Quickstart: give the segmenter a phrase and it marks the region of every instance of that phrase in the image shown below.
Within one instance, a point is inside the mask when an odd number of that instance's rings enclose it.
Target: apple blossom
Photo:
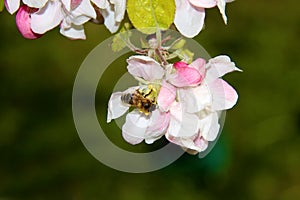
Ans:
[[[152,143],[163,135],[168,126],[169,122],[169,113],[162,112],[158,109],[153,110],[149,115],[147,115],[137,108],[132,112],[128,113],[126,117],[126,121],[122,128],[122,134],[124,139],[128,142],[132,144],[136,144],[141,142],[144,140],[148,143]],[[128,66],[127,66],[129,73],[138,79],[142,79],[146,82],[156,83],[155,81],[162,79],[164,75],[164,71],[158,62],[151,58],[146,56],[132,56],[127,60]],[[107,122],[108,122],[121,116],[126,113],[129,109],[131,105],[126,104],[122,100],[122,96],[128,94],[133,94],[141,86],[136,86],[128,89],[123,92],[116,92],[111,95],[108,105],[108,109]]]
[[[125,123],[122,128],[122,134],[124,139],[131,144],[136,144],[145,140],[146,143],[152,143],[164,135],[171,142],[181,146],[184,149],[191,153],[203,152],[208,146],[210,142],[216,139],[220,128],[219,119],[221,111],[229,109],[236,104],[238,96],[235,90],[220,77],[232,71],[240,71],[230,59],[228,56],[219,56],[211,59],[206,63],[205,59],[199,58],[189,64],[182,61],[162,67],[158,62],[151,58],[146,56],[132,56],[127,60],[129,73],[135,77],[142,84],[156,84],[157,91],[159,92],[156,97],[156,108],[149,114],[137,109],[127,114]],[[122,102],[122,96],[127,93],[132,94],[142,86],[136,86],[128,89],[123,92],[117,92],[112,94],[108,105],[108,111],[107,122],[120,117],[128,111],[130,106]]]
[[[206,75],[202,83],[196,87],[187,87],[178,89],[178,98],[185,108],[188,113],[196,114],[198,117],[198,131],[190,137],[186,137],[185,135],[178,135],[176,136],[171,133],[166,133],[166,138],[172,142],[178,144],[184,148],[199,152],[205,150],[209,141],[214,141],[218,134],[220,126],[218,120],[221,111],[232,108],[237,103],[238,96],[235,90],[226,82],[220,78],[227,73],[234,71],[240,71],[230,59],[228,56],[219,56],[209,60],[205,67],[206,69]]]

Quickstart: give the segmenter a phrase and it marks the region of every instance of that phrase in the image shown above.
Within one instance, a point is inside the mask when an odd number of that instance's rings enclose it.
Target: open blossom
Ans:
[[[209,141],[214,141],[219,133],[220,126],[218,121],[220,112],[231,108],[237,103],[238,96],[235,90],[228,83],[221,79],[222,76],[233,71],[240,71],[230,59],[228,56],[219,56],[209,60],[209,62],[205,65],[206,71],[205,77],[202,83],[195,87],[178,88],[178,97],[180,102],[182,102],[186,110],[186,112],[196,114],[198,117],[198,129],[192,136],[188,137],[181,135],[177,136],[170,132],[166,133],[166,138],[170,141],[179,145],[186,149],[196,152],[204,151],[207,147]]]
[[[164,132],[165,132],[169,122],[168,119],[168,114],[162,112],[158,110],[154,110],[149,116],[137,109],[133,110],[135,111],[129,113],[126,117],[126,121],[122,128],[122,134],[124,139],[128,142],[132,144],[136,144],[141,142],[144,140],[148,143],[152,143],[156,140],[163,136]],[[128,64],[128,70],[130,74],[137,78],[143,79],[145,81],[154,83],[158,80],[162,79],[164,75],[164,71],[160,64],[153,59],[149,57],[145,56],[132,56],[127,60]],[[130,106],[122,100],[122,96],[127,94],[132,95],[141,87],[137,86],[128,89],[123,92],[116,92],[112,94],[108,105],[108,109],[107,122],[108,122],[121,116],[129,110]]]
[[[191,38],[197,35],[202,29],[204,25],[205,13],[205,9],[207,8],[211,8],[216,6],[218,7],[221,14],[225,23],[227,24],[227,18],[225,12],[225,7],[227,2],[231,2],[234,0],[176,0],[176,11],[175,16],[174,23],[179,31],[180,31],[180,33],[187,37]]]
[[[122,128],[122,134],[125,140],[132,144],[137,144],[145,140],[146,143],[152,143],[164,135],[171,142],[181,146],[184,149],[190,152],[200,152],[205,150],[208,146],[209,142],[215,140],[219,132],[220,127],[219,120],[220,111],[228,109],[232,107],[236,104],[238,96],[235,90],[221,78],[224,74],[234,71],[239,70],[228,56],[220,56],[210,59],[207,64],[204,59],[199,58],[190,64],[185,63],[181,61],[167,66],[163,69],[154,59],[144,56],[133,56],[128,59],[128,72],[138,80],[142,80],[143,84],[156,84],[157,93],[155,97],[155,101],[156,108],[147,113],[137,109],[127,114],[125,123]],[[110,99],[108,107],[108,122],[121,116],[126,113],[131,105],[125,104],[122,100],[122,96],[135,93],[142,86],[137,86],[127,89],[126,91],[113,93]]]

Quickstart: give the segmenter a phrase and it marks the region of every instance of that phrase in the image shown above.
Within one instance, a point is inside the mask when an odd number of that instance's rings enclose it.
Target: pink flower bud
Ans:
[[[42,35],[34,33],[31,29],[30,24],[31,26],[31,19],[30,15],[34,10],[31,8],[25,5],[22,5],[19,9],[16,15],[16,25],[19,31],[22,35],[24,38],[31,39],[36,39],[42,36]]]

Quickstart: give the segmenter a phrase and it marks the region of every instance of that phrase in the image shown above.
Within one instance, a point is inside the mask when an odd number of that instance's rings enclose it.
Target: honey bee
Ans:
[[[122,102],[131,106],[135,108],[139,109],[140,112],[145,114],[147,116],[153,111],[154,111],[156,107],[156,104],[157,90],[151,85],[143,86],[142,86],[133,93],[127,93],[122,95],[121,98]]]

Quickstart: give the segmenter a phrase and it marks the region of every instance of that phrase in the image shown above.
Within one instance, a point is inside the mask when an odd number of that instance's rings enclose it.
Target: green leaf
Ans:
[[[155,33],[159,29],[164,30],[168,29],[173,22],[176,8],[174,0],[127,0],[127,12],[130,20],[135,28],[144,33],[149,34]]]
[[[126,47],[128,42],[129,42],[129,38],[131,37],[132,33],[133,32],[129,31],[130,27],[130,24],[128,23],[124,23],[124,25],[119,32],[119,33],[114,36],[111,47],[114,52],[117,52],[121,50]]]
[[[4,0],[0,0],[0,12],[2,12],[4,8]]]

